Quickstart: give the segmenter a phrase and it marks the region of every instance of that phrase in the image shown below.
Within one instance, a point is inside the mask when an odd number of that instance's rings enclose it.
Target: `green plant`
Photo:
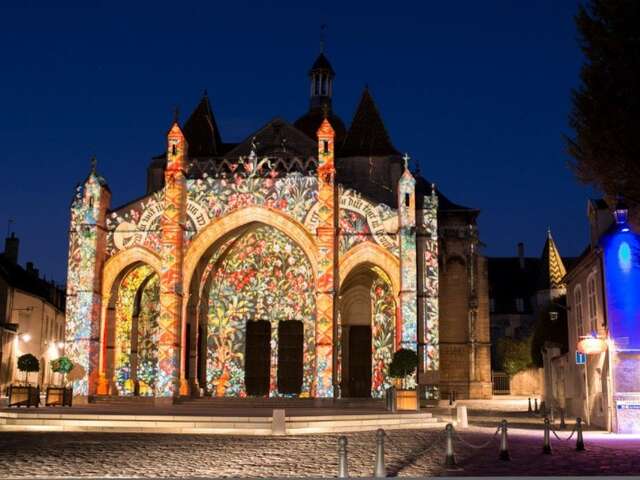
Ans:
[[[390,377],[404,380],[416,371],[418,364],[418,358],[416,352],[412,350],[403,348],[398,350],[394,353],[392,361],[389,367],[389,373]]]
[[[66,356],[63,356],[56,359],[50,361],[50,365],[53,372],[62,374],[63,378],[63,383],[66,379],[66,375],[73,369],[74,365],[72,361]]]
[[[31,372],[38,372],[40,369],[39,361],[33,354],[27,353],[28,354],[21,355],[18,359],[17,366],[19,371],[25,372],[25,382],[28,383],[28,374]]]
[[[531,336],[527,339],[523,340],[517,340],[509,338],[502,338],[498,340],[497,348],[498,360],[500,366],[504,372],[511,376],[532,366],[531,349]]]

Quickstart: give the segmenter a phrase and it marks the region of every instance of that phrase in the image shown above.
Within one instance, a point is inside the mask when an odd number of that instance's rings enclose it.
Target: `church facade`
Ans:
[[[183,126],[176,119],[167,133],[167,153],[152,159],[148,172],[146,196],[113,209],[109,188],[94,166],[85,182],[78,187],[71,207],[67,294],[66,353],[77,365],[72,375],[75,395],[155,396],[158,401],[199,394],[216,397],[285,396],[321,398],[380,397],[392,382],[388,370],[394,352],[402,347],[417,351],[420,362],[415,380],[424,395],[435,396],[455,391],[459,397],[485,398],[491,395],[487,271],[476,228],[477,210],[455,205],[418,173],[410,171],[408,157],[395,149],[369,91],[365,89],[349,129],[332,110],[334,70],[322,53],[311,68],[310,110],[293,124],[276,118],[238,144],[224,143],[206,94]]]

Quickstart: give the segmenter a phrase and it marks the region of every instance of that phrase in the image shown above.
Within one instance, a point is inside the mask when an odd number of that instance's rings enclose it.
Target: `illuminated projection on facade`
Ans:
[[[421,376],[430,371],[431,384],[439,375],[439,291],[438,234],[439,198],[432,186],[419,177],[419,189],[407,161],[393,148],[369,93],[365,93],[349,131],[332,111],[330,94],[312,89],[311,110],[293,125],[276,118],[240,144],[223,144],[206,95],[184,126],[175,121],[167,134],[167,154],[154,159],[149,168],[147,196],[119,208],[111,208],[108,185],[94,168],[75,196],[71,211],[68,287],[67,351],[79,366],[73,377],[75,395],[134,395],[167,398],[199,392],[216,397],[272,396],[327,397],[353,396],[380,397],[392,383],[387,372],[394,352],[401,347],[419,351]],[[311,71],[312,83],[318,71],[334,77],[323,54]]]

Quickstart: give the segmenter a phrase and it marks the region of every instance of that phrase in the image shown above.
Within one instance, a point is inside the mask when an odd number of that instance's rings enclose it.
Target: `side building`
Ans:
[[[40,361],[40,370],[37,380],[37,384],[44,385],[55,381],[48,362],[58,357],[63,351],[65,312],[65,292],[53,283],[40,277],[39,272],[30,261],[23,267],[18,263],[19,247],[19,240],[13,233],[5,240],[5,249],[0,255],[0,386],[3,392],[5,387],[12,383],[25,381],[22,375],[17,369],[17,359],[21,354],[32,353]],[[32,374],[30,379],[32,384],[36,377]]]

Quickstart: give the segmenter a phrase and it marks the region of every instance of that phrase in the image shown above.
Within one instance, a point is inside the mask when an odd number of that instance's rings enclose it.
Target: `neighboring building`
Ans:
[[[565,294],[566,290],[562,279],[566,273],[565,264],[571,264],[575,259],[561,257],[550,231],[549,231],[540,257],[526,257],[523,243],[518,244],[516,257],[488,257],[489,271],[489,288],[492,352],[492,364],[494,369],[500,369],[496,362],[496,347],[499,339],[504,338],[523,340],[531,336],[542,311],[546,311],[548,306],[556,301]]]
[[[94,167],[77,192],[71,208],[68,286],[67,352],[80,366],[74,374],[74,393],[85,396],[97,394],[155,396],[160,402],[203,391],[210,396],[380,397],[391,383],[387,367],[398,348],[417,349],[419,360],[418,384],[428,395],[455,390],[460,398],[488,398],[491,394],[487,266],[481,252],[476,222],[479,211],[454,204],[418,173],[409,171],[408,158],[395,149],[369,90],[365,88],[349,128],[332,110],[334,70],[322,53],[310,70],[310,108],[293,125],[276,117],[237,145],[223,141],[206,94],[182,127],[175,119],[167,135],[167,153],[152,159],[147,176],[147,195],[117,208],[111,207],[109,187]]]
[[[40,360],[40,375],[30,374],[30,382],[44,385],[55,381],[50,370],[49,361],[57,357],[62,353],[64,337],[65,305],[65,293],[53,283],[40,278],[38,270],[29,261],[24,268],[18,264],[19,240],[13,233],[6,239],[4,252],[0,256],[0,323],[2,344],[0,346],[0,385],[3,389],[8,383],[24,381],[23,376],[17,369],[16,360],[21,354],[30,353]]]
[[[554,345],[549,345],[544,355],[548,394],[547,401],[566,409],[570,415],[581,416],[589,424],[620,433],[640,433],[640,316],[640,235],[632,230],[627,222],[627,210],[621,205],[612,212],[603,200],[590,200],[588,206],[590,224],[590,244],[564,278],[567,288],[569,352],[563,356]]]

